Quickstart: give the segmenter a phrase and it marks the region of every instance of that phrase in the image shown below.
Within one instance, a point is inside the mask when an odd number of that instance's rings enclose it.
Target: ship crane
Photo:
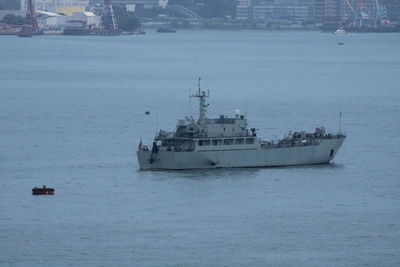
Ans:
[[[40,32],[36,16],[35,7],[33,3],[33,0],[28,0],[27,5],[27,10],[26,14],[25,23],[21,29],[21,30],[18,36],[21,37],[29,37],[33,35],[39,34]]]
[[[381,0],[375,0],[375,4],[376,12],[374,24],[375,27],[378,27],[381,22],[382,18],[385,17],[386,9]],[[363,21],[367,16],[362,10],[363,6],[362,4],[362,0],[358,1],[360,2],[360,9],[359,13],[358,13],[348,0],[344,0],[347,5],[351,10],[353,13],[355,17],[355,21],[359,21],[359,27],[363,27]]]
[[[362,25],[362,19],[361,15],[356,12],[358,11],[356,11],[348,0],[345,0],[345,1],[348,6],[352,11],[354,13],[355,19],[355,20],[360,22],[360,26],[359,24],[360,28]]]
[[[378,25],[378,23],[381,23],[383,17],[385,17],[386,10],[385,6],[380,3],[379,0],[375,0],[376,8],[375,25],[376,28]]]
[[[111,1],[112,0],[106,0],[104,1],[103,12],[102,23],[103,29],[111,31],[118,31],[118,27]]]

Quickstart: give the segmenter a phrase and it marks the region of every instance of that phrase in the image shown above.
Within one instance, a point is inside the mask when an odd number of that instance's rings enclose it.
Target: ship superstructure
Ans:
[[[201,89],[199,78],[198,92],[191,96],[199,99],[199,117],[196,121],[192,116],[178,121],[175,132],[159,131],[154,140],[151,150],[140,141],[137,153],[140,169],[190,169],[236,167],[265,167],[299,165],[322,164],[332,161],[346,137],[344,133],[326,134],[324,127],[317,127],[314,133],[298,132],[289,133],[287,137],[274,141],[269,141],[258,138],[255,128],[248,129],[247,118],[236,109],[234,117],[230,118],[222,115],[218,118],[206,118],[207,105],[206,101],[210,94]]]

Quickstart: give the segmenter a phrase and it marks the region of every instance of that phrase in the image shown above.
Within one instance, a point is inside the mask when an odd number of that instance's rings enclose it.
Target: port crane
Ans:
[[[361,28],[362,24],[362,19],[361,14],[357,13],[357,12],[354,8],[349,1],[350,0],[344,0],[348,7],[350,8],[354,15],[355,19],[355,21],[359,21],[360,25],[359,25]]]
[[[360,10],[358,13],[356,10],[350,2],[349,0],[344,0],[346,4],[354,14],[354,18],[355,22],[358,22],[358,26],[361,27],[363,26],[363,19],[366,19],[367,15],[362,11],[363,7],[362,0],[358,0],[358,1],[360,5]],[[386,10],[385,6],[380,3],[380,0],[375,0],[376,14],[374,24],[375,27],[377,27],[381,20],[385,15]]]
[[[25,22],[19,34],[17,35],[20,37],[30,37],[34,35],[40,34],[40,31],[36,16],[35,6],[34,5],[33,0],[28,0],[27,5],[27,11],[26,13]]]
[[[385,6],[381,3],[380,4],[380,0],[375,0],[376,7],[377,11],[376,9],[375,23],[375,27],[377,27],[379,22],[380,24],[382,20],[387,15],[386,13],[387,11]]]
[[[113,31],[118,31],[118,27],[111,1],[112,0],[104,0],[103,12],[102,19],[102,26],[104,30]]]

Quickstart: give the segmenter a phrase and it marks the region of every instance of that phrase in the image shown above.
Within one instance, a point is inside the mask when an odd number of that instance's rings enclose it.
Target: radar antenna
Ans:
[[[193,97],[199,98],[199,121],[198,119],[199,124],[205,122],[206,116],[205,116],[207,109],[207,108],[209,105],[210,104],[206,104],[205,98],[209,97],[209,91],[206,95],[206,92],[202,90],[200,85],[201,79],[199,76],[198,83],[198,90],[197,94],[194,94],[190,96]]]
[[[200,85],[201,81],[201,77],[199,77],[198,80],[198,92],[200,95],[201,87]]]

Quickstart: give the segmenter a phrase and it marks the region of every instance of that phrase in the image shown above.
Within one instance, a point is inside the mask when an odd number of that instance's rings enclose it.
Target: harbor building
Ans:
[[[72,15],[73,12],[81,12],[85,10],[85,9],[89,4],[89,0],[36,0],[34,1],[35,5],[35,9],[39,11],[45,11],[58,13],[62,13],[67,12],[64,14]],[[22,10],[26,10],[27,4],[27,0],[22,0],[21,2],[21,6]]]
[[[69,16],[51,17],[46,19],[46,26],[65,27],[68,23],[70,21],[78,21],[82,22],[86,25],[99,27],[101,18],[100,16],[96,16],[93,12],[84,11],[82,12],[75,12],[71,15]]]
[[[267,12],[268,8],[267,5],[255,5],[257,6],[253,6],[253,19],[256,20],[266,20],[267,18]]]
[[[315,22],[320,22],[320,23],[329,21],[333,21],[336,23],[340,21],[341,19],[341,0],[315,0],[315,5],[314,18]]]
[[[304,6],[295,5],[297,6],[282,5],[276,4],[278,5],[272,5],[267,7],[267,18],[271,20],[277,20],[298,21],[305,21],[309,18],[308,12],[308,8]]]
[[[252,0],[242,0],[238,2],[236,12],[237,10],[236,18],[242,20],[247,20],[251,19],[256,20],[264,20],[275,21],[279,20],[296,21],[305,21],[310,19],[310,7],[302,4],[296,0]]]
[[[242,20],[246,20],[252,18],[252,1],[250,0],[239,0],[236,9],[236,18]]]
[[[386,14],[385,14],[388,20],[389,20],[396,23],[400,23],[400,0],[385,0],[384,3],[386,10]]]
[[[39,14],[41,12],[43,13],[40,15],[51,17],[57,16],[56,12],[57,13],[66,14],[64,15],[72,16],[74,12],[82,12],[86,11],[89,5],[89,0],[36,0],[32,2],[34,2],[36,12]],[[20,0],[20,10],[0,10],[0,20],[7,14],[13,14],[22,16],[26,16],[26,11],[28,4],[28,0]],[[48,14],[44,12],[49,12]]]
[[[168,3],[168,0],[112,0],[112,4],[127,5],[133,6],[134,8],[136,7],[141,8],[148,9],[156,7],[166,7]],[[94,4],[99,3],[101,4],[105,1],[103,0],[90,0],[90,4]]]
[[[99,4],[103,4],[105,0],[34,0],[36,10],[41,11],[45,11],[58,13],[62,13],[67,15],[72,16],[74,12],[82,12],[89,11],[89,6]],[[129,9],[134,11],[136,8],[140,8],[145,9],[157,7],[166,7],[168,3],[168,0],[112,0],[112,5],[126,5]],[[27,0],[21,0],[21,11],[26,12]]]

